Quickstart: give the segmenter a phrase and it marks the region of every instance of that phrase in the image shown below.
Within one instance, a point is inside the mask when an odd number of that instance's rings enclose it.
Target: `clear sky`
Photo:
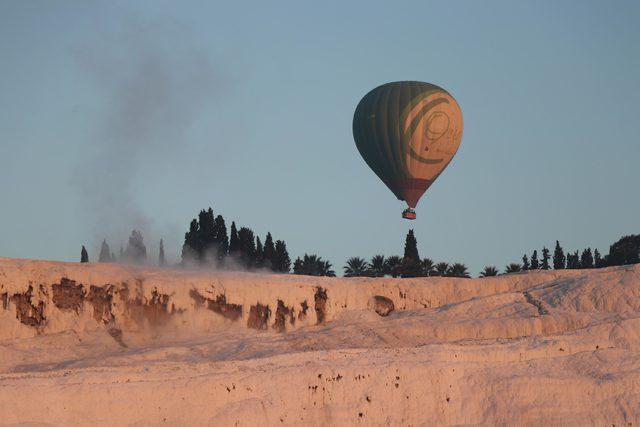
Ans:
[[[140,227],[154,259],[159,238],[164,237],[169,258],[177,259],[189,221],[205,206],[263,235],[268,231],[286,241],[292,257],[308,252],[328,258],[340,273],[346,257],[401,254],[406,230],[414,227],[421,256],[466,263],[474,275],[486,264],[503,265],[559,239],[567,250],[597,247],[603,252],[621,235],[640,232],[640,138],[640,4],[636,1],[521,1],[309,2],[41,1],[0,1],[0,256],[78,261],[81,244],[86,244],[93,259],[104,236],[117,249],[133,227]],[[459,101],[465,120],[464,138],[455,159],[417,205],[417,221],[401,220],[402,205],[368,168],[355,149],[351,129],[353,112],[360,98],[377,85],[395,80],[421,80],[444,87]]]

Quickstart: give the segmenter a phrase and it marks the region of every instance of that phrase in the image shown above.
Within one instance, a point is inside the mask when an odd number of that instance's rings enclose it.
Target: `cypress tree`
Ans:
[[[215,222],[213,212],[210,206],[207,211],[201,211],[199,223],[200,229],[200,238],[202,243],[202,247],[200,255],[200,260],[207,262],[216,259],[218,254],[218,247],[215,232]]]
[[[192,263],[198,260],[201,247],[199,243],[199,225],[197,220],[193,219],[190,224],[189,231],[185,234],[185,238],[182,250],[182,260],[183,264],[188,263]]]
[[[410,258],[414,260],[420,260],[417,245],[417,241],[414,235],[413,229],[410,229],[407,234],[405,241],[404,254],[404,258]]]
[[[420,260],[416,260],[411,258],[405,258],[402,260],[401,271],[401,277],[405,278],[416,277],[420,277],[422,273]]]
[[[116,257],[114,252],[112,250],[111,255],[111,262],[117,262]]]
[[[264,255],[263,246],[259,237],[260,236],[256,236],[255,253],[254,260],[254,264],[256,268],[260,268],[263,266],[264,260]]]
[[[534,250],[532,255],[531,258],[531,262],[530,269],[532,270],[536,270],[539,268],[539,264],[537,250]]]
[[[106,239],[104,239],[101,245],[101,248],[99,256],[99,262],[111,262],[111,252],[109,246],[106,241]]]
[[[274,269],[273,265],[273,261],[275,257],[275,248],[271,233],[267,232],[263,250],[263,255],[264,265],[269,268]]]
[[[125,254],[128,261],[136,263],[142,263],[146,261],[147,255],[146,246],[144,245],[142,233],[136,230],[133,230],[129,239],[128,245]]]
[[[303,271],[303,262],[300,257],[297,257],[293,265],[293,274],[299,275],[304,274]]]
[[[566,261],[564,253],[562,248],[560,245],[558,240],[557,239],[556,244],[554,251],[553,262],[553,268],[557,270],[561,269],[565,269],[565,263]]]
[[[569,269],[579,269],[580,267],[580,260],[579,253],[577,250],[572,254],[568,253],[567,256],[567,263],[566,268]]]
[[[166,262],[164,250],[163,240],[161,237],[159,248],[159,266],[165,266],[166,264]]]
[[[606,266],[602,257],[597,248],[594,251],[594,260],[595,268],[601,268]]]
[[[580,268],[587,269],[593,268],[594,261],[593,256],[591,250],[591,248],[586,248],[588,249],[583,250],[580,260]]]
[[[215,219],[214,223],[214,227],[215,241],[218,247],[217,257],[219,261],[223,260],[227,254],[229,249],[229,238],[228,238],[226,226],[224,218],[219,214]]]
[[[545,270],[549,270],[550,268],[549,260],[550,258],[549,250],[545,247],[543,247],[542,254],[542,260],[541,269]]]
[[[524,254],[522,258],[522,270],[524,270],[525,271],[530,269],[530,264],[528,258],[526,254]]]
[[[289,273],[291,264],[291,262],[286,246],[285,242],[281,240],[277,240],[275,243],[275,255],[272,264],[272,270],[283,273]]]
[[[84,245],[82,245],[81,254],[81,263],[85,263],[89,262],[88,254],[86,249]]]
[[[402,263],[402,277],[419,277],[421,273],[420,259],[417,246],[417,241],[415,237],[413,229],[410,229],[405,240],[404,257]]]
[[[240,250],[240,246],[238,234],[235,222],[232,222],[230,234],[229,245],[229,252],[228,250],[229,255],[233,255],[238,254]]]
[[[253,261],[255,258],[255,241],[254,234],[252,230],[246,227],[242,227],[238,232],[239,248],[240,246],[239,253],[241,258],[246,268],[251,268],[253,265]]]

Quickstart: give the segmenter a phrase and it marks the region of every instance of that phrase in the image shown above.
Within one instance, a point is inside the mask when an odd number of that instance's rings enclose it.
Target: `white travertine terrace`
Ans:
[[[91,425],[303,425],[496,425],[639,425],[640,413],[640,265],[593,270],[540,271],[481,279],[427,278],[414,279],[322,278],[304,276],[176,270],[108,264],[82,264],[0,258],[0,424]],[[383,318],[369,308],[373,296],[391,298],[395,310]]]

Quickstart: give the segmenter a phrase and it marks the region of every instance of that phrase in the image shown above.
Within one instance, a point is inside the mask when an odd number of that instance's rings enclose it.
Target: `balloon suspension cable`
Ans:
[[[416,212],[411,208],[409,207],[402,212],[402,217],[405,219],[413,220],[416,219]]]

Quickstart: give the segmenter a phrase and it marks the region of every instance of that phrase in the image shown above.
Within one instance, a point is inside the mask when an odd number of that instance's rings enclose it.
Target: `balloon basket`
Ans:
[[[402,212],[402,216],[404,219],[415,220],[416,218],[416,213],[413,209],[409,208],[407,208]]]

